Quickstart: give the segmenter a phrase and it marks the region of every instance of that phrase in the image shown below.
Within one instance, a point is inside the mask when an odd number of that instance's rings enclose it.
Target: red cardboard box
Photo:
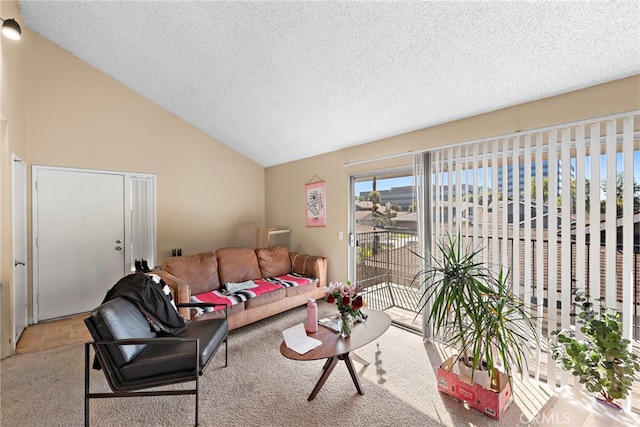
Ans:
[[[463,380],[451,370],[455,357],[455,355],[443,363],[438,369],[437,375],[438,387],[439,390],[467,404],[477,410],[494,419],[500,419],[513,400],[511,385],[509,378],[506,374],[499,372],[497,385],[490,389],[485,388],[479,384],[470,384],[470,379]]]

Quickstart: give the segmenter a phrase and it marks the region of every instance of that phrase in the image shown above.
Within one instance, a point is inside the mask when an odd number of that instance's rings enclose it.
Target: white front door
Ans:
[[[26,214],[26,187],[27,183],[26,168],[25,162],[14,155],[13,158],[13,261],[14,265],[13,270],[13,289],[14,325],[14,342],[16,344],[27,324],[28,313],[27,278],[27,237]]]
[[[125,254],[124,175],[115,173],[39,168],[34,168],[34,253],[34,289],[37,293],[38,320],[45,320],[89,311],[100,305],[106,293],[125,273]]]

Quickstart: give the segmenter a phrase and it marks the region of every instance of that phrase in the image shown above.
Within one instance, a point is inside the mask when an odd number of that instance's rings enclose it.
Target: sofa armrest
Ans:
[[[289,252],[292,268],[292,272],[302,275],[316,277],[318,280],[317,286],[324,288],[327,284],[327,259],[323,257],[310,255],[294,252]]]
[[[154,270],[153,273],[161,277],[164,282],[171,288],[174,300],[177,306],[179,305],[190,303],[191,293],[190,285],[185,281],[171,274],[164,270]],[[189,307],[180,306],[178,309],[180,315],[185,319],[190,320],[191,316]]]

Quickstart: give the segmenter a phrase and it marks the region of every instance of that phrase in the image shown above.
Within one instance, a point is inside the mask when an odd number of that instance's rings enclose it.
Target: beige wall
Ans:
[[[158,256],[160,260],[169,255],[171,248],[182,247],[184,253],[193,253],[228,245],[252,245],[256,226],[264,222],[264,168],[208,136],[39,36],[31,32],[26,62],[27,84],[26,95],[28,158],[29,164],[37,164],[150,173],[157,174],[158,204]]]
[[[182,247],[187,254],[229,245],[252,245],[256,225],[292,227],[292,249],[329,257],[329,280],[347,280],[347,239],[338,240],[337,231],[348,232],[348,178],[350,174],[407,164],[409,157],[345,168],[343,163],[449,144],[636,109],[640,109],[640,76],[634,77],[531,103],[299,161],[264,169],[140,96],[27,29],[18,15],[16,1],[0,1],[0,17],[17,17],[23,28],[23,39],[17,44],[1,38],[1,79],[0,113],[8,122],[7,132],[0,132],[0,218],[2,222],[0,229],[1,328],[0,357],[10,354],[11,306],[11,203],[10,154],[14,152],[27,161],[29,171],[32,164],[151,173],[158,175],[158,257],[161,261],[173,247]],[[315,175],[327,181],[327,228],[307,228],[304,224],[305,211],[304,186]]]
[[[171,248],[182,247],[184,255],[229,246],[253,246],[256,226],[264,225],[265,203],[264,168],[234,151],[31,31],[21,21],[23,37],[19,44],[8,48],[6,39],[2,37],[2,114],[10,120],[10,145],[2,140],[2,254],[11,254],[11,193],[10,162],[5,155],[15,152],[26,161],[30,178],[32,164],[157,174],[158,258],[160,262],[170,254]],[[10,256],[2,256],[2,344],[10,344],[12,315],[8,306],[11,273]],[[3,2],[2,16],[12,16],[12,11],[4,12],[6,3],[17,11],[14,2]],[[11,345],[5,345],[0,349],[2,358],[10,354]],[[32,258],[29,229],[29,265]],[[21,66],[14,56],[25,63]],[[31,194],[29,190],[29,219]]]
[[[326,256],[329,260],[328,281],[347,280],[348,188],[348,176],[352,174],[411,164],[410,156],[345,168],[345,163],[436,147],[510,133],[520,130],[527,130],[634,110],[640,109],[640,75],[574,92],[481,115],[307,159],[267,168],[266,173],[266,192],[267,196],[266,217],[267,224],[292,227],[291,239],[294,249]],[[327,227],[322,228],[305,228],[305,199],[304,186],[315,174],[326,182]],[[338,240],[338,230],[344,231],[345,239]]]
[[[13,329],[12,282],[13,255],[12,250],[12,205],[11,200],[12,190],[12,153],[18,155],[21,159],[26,160],[24,77],[24,63],[25,59],[24,48],[20,42],[10,40],[5,37],[0,36],[0,261],[0,358],[9,355],[13,346],[12,333]],[[19,14],[16,2],[0,1],[0,17],[7,18],[14,18],[23,26],[22,20]]]

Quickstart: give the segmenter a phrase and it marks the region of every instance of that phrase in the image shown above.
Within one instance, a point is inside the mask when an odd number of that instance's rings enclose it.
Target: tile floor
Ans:
[[[27,326],[17,343],[16,354],[19,354],[43,350],[77,342],[83,342],[91,340],[91,336],[82,320],[90,315],[87,313],[56,320],[42,322]]]

